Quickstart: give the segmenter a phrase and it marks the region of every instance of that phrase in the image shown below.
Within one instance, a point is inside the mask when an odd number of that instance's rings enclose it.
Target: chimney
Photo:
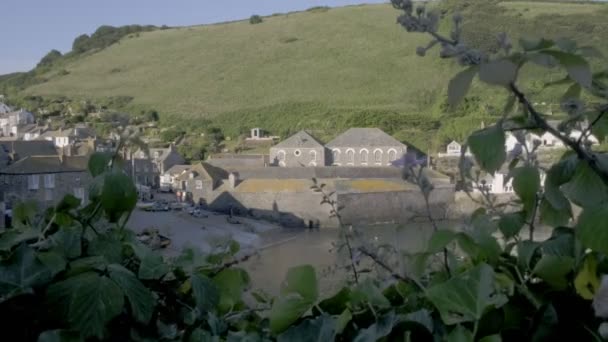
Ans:
[[[239,174],[235,172],[231,172],[229,175],[228,180],[229,185],[231,189],[235,189],[239,182]]]

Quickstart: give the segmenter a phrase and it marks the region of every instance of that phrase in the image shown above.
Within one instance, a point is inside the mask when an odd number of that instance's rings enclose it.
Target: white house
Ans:
[[[473,183],[473,192],[478,193],[483,188],[487,189],[491,194],[506,194],[515,193],[512,184],[513,177],[509,178],[508,170],[502,170],[494,173],[494,175],[488,174],[480,178],[479,183]],[[543,186],[546,178],[546,174],[541,170],[540,175],[541,186]]]

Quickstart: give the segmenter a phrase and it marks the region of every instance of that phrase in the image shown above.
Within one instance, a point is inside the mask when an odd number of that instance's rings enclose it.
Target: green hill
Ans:
[[[179,125],[189,130],[198,129],[209,120],[223,129],[227,135],[234,136],[256,125],[277,134],[287,134],[301,128],[309,129],[326,139],[349,126],[376,125],[403,139],[425,148],[436,146],[450,138],[461,138],[486,117],[491,119],[493,106],[500,106],[498,92],[481,89],[481,94],[492,94],[490,99],[470,99],[468,106],[455,113],[447,113],[441,108],[448,79],[459,69],[452,63],[433,57],[421,58],[415,55],[416,47],[427,43],[427,36],[407,33],[395,23],[398,13],[388,5],[367,5],[328,9],[322,9],[265,17],[262,23],[253,25],[246,21],[203,26],[176,28],[131,34],[109,47],[80,56],[70,56],[40,76],[45,81],[28,87],[20,94],[48,96],[57,95],[95,100],[120,96],[134,98],[125,109],[133,111],[153,108],[161,112],[161,122],[166,125]],[[605,6],[588,4],[543,4],[528,2],[512,2],[497,4],[490,0],[447,1],[440,6],[445,11],[459,6],[468,20],[464,35],[471,44],[488,47],[492,45],[494,34],[504,30],[516,37],[528,32],[550,37],[573,36],[597,45],[608,32]],[[543,93],[536,96],[543,101]]]

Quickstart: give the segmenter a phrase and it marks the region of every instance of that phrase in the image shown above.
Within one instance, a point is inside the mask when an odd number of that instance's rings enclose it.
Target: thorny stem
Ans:
[[[337,207],[335,201],[331,200],[330,196],[324,191],[322,187],[316,185],[316,181],[314,187],[322,194],[324,201],[330,205],[335,216],[338,222],[339,229],[344,233],[345,242],[349,256],[352,271],[355,282],[355,284],[359,284],[359,276],[354,259],[354,255],[352,246],[350,242],[349,233],[343,223],[341,216],[339,212],[340,208]]]
[[[534,237],[535,223],[536,216],[538,208],[539,201],[538,194],[536,194],[535,197],[535,201],[530,220],[529,225],[529,241],[533,241]]]
[[[362,254],[368,257],[378,265],[385,270],[390,273],[391,276],[396,279],[402,281],[406,283],[413,283],[418,286],[422,290],[424,290],[424,286],[420,282],[415,279],[406,277],[402,275],[395,271],[388,265],[379,257],[375,254],[369,251],[363,247],[359,248],[359,250]]]
[[[536,110],[526,97],[517,87],[514,83],[511,83],[509,87],[518,100],[531,115],[538,127],[550,133],[556,137],[577,154],[578,158],[585,161],[594,172],[600,176],[605,183],[608,183],[608,171],[602,169],[599,164],[595,156],[576,142],[564,135],[555,128],[551,127],[542,117],[540,113]]]

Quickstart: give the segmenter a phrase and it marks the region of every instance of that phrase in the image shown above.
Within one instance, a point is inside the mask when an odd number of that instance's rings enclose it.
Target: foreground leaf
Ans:
[[[566,277],[570,272],[571,274],[574,264],[574,258],[559,256],[544,254],[535,266],[532,273],[541,278],[554,288],[558,290],[564,290],[568,285],[568,281]]]
[[[312,307],[318,296],[316,274],[313,267],[309,265],[294,267],[289,270],[285,280],[282,284],[281,289],[281,294],[274,302],[269,315],[270,321],[270,329],[272,333],[277,334],[284,331]]]
[[[121,266],[121,265],[114,264],[108,266],[109,276],[122,290],[129,301],[133,317],[138,321],[144,324],[148,324],[152,316],[155,304],[155,300],[151,293],[131,271]]]
[[[334,341],[336,334],[336,319],[330,316],[322,315],[314,319],[309,319],[296,326],[292,327],[277,337],[278,342],[310,342],[318,341],[316,342]]]
[[[37,341],[40,342],[78,342],[82,341],[81,337],[76,333],[66,330],[49,330],[40,334]]]
[[[491,126],[491,127],[474,132],[468,139],[468,145],[475,158],[482,169],[492,174],[500,168],[506,159],[505,144],[505,137],[504,132],[500,126]]]
[[[478,71],[478,67],[470,67],[460,72],[455,76],[451,79],[448,85],[448,104],[453,107],[457,106],[467,94],[474,78]]]
[[[600,204],[593,207],[585,208],[579,217],[576,229],[577,236],[584,246],[598,252],[608,254],[608,206],[604,204]]]
[[[250,279],[246,271],[238,268],[228,268],[221,272],[212,279],[213,282],[219,291],[220,296],[218,308],[221,313],[225,313],[234,309],[234,307],[242,303],[242,297],[244,290],[250,286]]]
[[[368,328],[360,330],[358,334],[354,340],[356,342],[373,342],[378,341],[389,335],[393,329],[394,326],[400,321],[393,311],[391,311],[384,315],[377,320],[377,322],[369,326]]]
[[[515,63],[507,59],[500,59],[481,64],[479,71],[479,77],[481,81],[491,85],[506,86],[512,83],[517,79],[518,67]]]
[[[124,304],[124,294],[118,285],[108,278],[104,276],[103,277],[94,272],[87,272],[54,284],[49,287],[47,291],[47,298],[51,304],[57,308],[63,319],[69,323],[71,327],[77,330],[85,337],[92,337],[103,338],[106,324],[121,312]]]
[[[536,204],[537,199],[536,195],[540,188],[540,175],[538,169],[534,167],[526,166],[513,169],[513,189],[520,198],[524,205],[524,209],[529,216],[532,215],[533,209]]]
[[[191,281],[192,289],[196,304],[196,306],[200,312],[206,312],[214,309],[218,305],[219,301],[219,291],[215,284],[207,277],[203,275],[197,274],[193,274],[191,277]]]
[[[462,326],[458,325],[451,331],[447,337],[447,341],[450,342],[473,342],[474,338],[473,333]]]
[[[42,263],[37,259],[36,254],[32,248],[22,243],[13,253],[10,259],[3,261],[0,265],[0,303],[10,298],[23,293],[28,293],[32,291],[32,288],[43,284],[50,280],[52,275],[50,270]]]
[[[540,53],[554,57],[566,70],[570,78],[578,83],[585,88],[590,88],[592,80],[592,75],[590,67],[587,61],[583,57],[570,53],[553,50],[545,50]]]
[[[589,300],[593,299],[596,292],[600,286],[600,282],[597,273],[597,262],[596,258],[594,254],[589,254],[585,259],[582,267],[576,277],[574,282],[575,288],[578,294],[583,298]]]
[[[431,287],[427,289],[426,294],[427,298],[433,303],[438,310],[444,323],[449,325],[479,320],[487,309],[492,308],[497,308],[503,305],[507,300],[503,294],[498,293],[494,280],[494,270],[486,264],[480,264],[480,265],[464,273],[456,275],[447,281]]]

